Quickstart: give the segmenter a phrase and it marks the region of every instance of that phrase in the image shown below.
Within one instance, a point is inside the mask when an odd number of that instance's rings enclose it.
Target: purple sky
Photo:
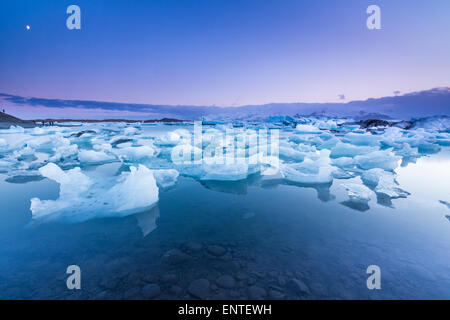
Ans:
[[[450,85],[450,0],[418,0],[374,1],[354,0],[318,1],[283,0],[208,0],[186,1],[165,0],[143,1],[75,1],[81,8],[82,30],[68,30],[65,25],[66,9],[73,2],[65,1],[41,1],[5,0],[0,2],[0,92],[24,96],[157,104],[215,105],[227,106],[276,102],[339,102],[391,95],[395,91],[408,92]],[[382,30],[368,30],[366,26],[366,7],[371,4],[378,4],[381,8]],[[26,30],[25,25],[30,25],[32,30]],[[345,95],[345,100],[340,100],[339,95]]]

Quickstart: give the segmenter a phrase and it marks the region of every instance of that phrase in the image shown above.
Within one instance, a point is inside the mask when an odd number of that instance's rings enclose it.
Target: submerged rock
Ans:
[[[161,291],[159,285],[155,284],[147,284],[149,285],[145,285],[142,290],[142,293],[145,298],[154,298],[160,295]]]
[[[248,288],[248,293],[249,299],[258,300],[263,299],[265,296],[266,298],[267,293],[265,289],[258,286],[252,286]]]
[[[203,245],[199,243],[191,241],[190,241],[182,245],[184,251],[188,253],[191,253],[200,251],[203,247]]]
[[[178,249],[171,249],[164,254],[161,259],[163,263],[172,264],[179,264],[185,262],[191,258],[190,256],[184,253]]]
[[[211,245],[207,247],[207,252],[212,255],[217,256],[221,256],[225,254],[227,250],[224,248],[218,245]]]
[[[223,275],[216,279],[216,282],[219,287],[226,288],[234,288],[236,284],[236,282],[234,278],[232,276],[228,275]]]
[[[205,299],[209,296],[210,292],[210,284],[209,280],[205,279],[199,279],[192,281],[188,288],[188,292],[193,296],[200,299]]]

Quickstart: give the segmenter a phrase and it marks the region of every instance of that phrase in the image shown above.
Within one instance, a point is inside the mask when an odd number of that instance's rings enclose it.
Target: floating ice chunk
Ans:
[[[178,129],[174,131],[171,131],[160,137],[156,139],[156,143],[159,145],[164,145],[173,146],[182,143],[186,143],[186,144],[190,143],[191,139],[191,135],[188,130],[182,129]],[[205,138],[205,136],[202,137]]]
[[[96,144],[91,147],[96,151],[101,151],[111,153],[112,151],[112,145],[108,143],[103,143],[99,144]]]
[[[55,148],[62,146],[66,146],[70,145],[70,140],[64,137],[59,133],[57,134],[41,136],[38,136],[31,139],[26,142],[28,146],[39,151],[51,151]]]
[[[347,179],[352,178],[356,175],[355,174],[354,172],[350,172],[342,169],[340,168],[336,168],[338,169],[333,172],[333,178],[338,179]]]
[[[372,151],[376,150],[377,149],[373,147],[363,146],[357,146],[347,143],[338,142],[333,148],[332,148],[330,156],[331,158],[348,157],[356,157],[354,156],[366,154]]]
[[[404,132],[402,129],[395,127],[390,127],[385,129],[384,134],[375,136],[378,137],[381,141],[382,145],[392,147],[400,145],[405,142],[405,139],[403,133]]]
[[[153,140],[149,139],[139,139],[136,141],[137,145],[142,146],[147,146],[151,147],[155,149],[157,149],[157,147],[155,147],[154,142]]]
[[[190,144],[179,144],[172,148],[170,155],[170,157],[173,163],[178,164],[200,163],[203,152],[203,150]]]
[[[130,127],[125,128],[124,133],[127,136],[136,135],[141,131],[135,127],[130,126]]]
[[[41,200],[37,198],[32,198],[30,209],[32,211],[32,215],[34,219],[42,217],[52,213],[64,210],[72,206],[76,206],[79,201],[79,196],[84,192],[92,185],[92,181],[82,173],[80,168],[75,168],[65,172],[55,164],[50,163],[45,166],[40,168],[39,171],[42,176],[55,181],[60,184],[59,200]]]
[[[25,157],[34,156],[35,150],[32,148],[28,146],[24,148],[23,149],[14,151],[13,153],[13,157],[18,158],[19,160]]]
[[[319,155],[319,159],[313,160],[310,158],[306,158],[302,163],[288,164],[281,164],[280,170],[284,178],[289,181],[298,183],[309,184],[316,184],[327,183],[332,182],[333,178],[333,173],[336,169],[330,165],[329,150],[322,150]]]
[[[36,127],[32,129],[31,132],[34,135],[40,135],[47,134],[47,132],[40,127]]]
[[[345,184],[341,184],[346,190],[349,197],[349,200],[355,202],[361,202],[366,203],[371,199],[372,191],[364,185],[355,183],[343,183]]]
[[[66,219],[70,221],[84,221],[95,217],[112,216],[122,216],[139,212],[151,208],[158,200],[159,192],[152,171],[140,164],[138,168],[130,166],[130,172],[123,172],[119,178],[111,177],[104,177],[98,181],[94,181],[83,173],[79,168],[64,171],[51,162],[38,170],[43,176],[53,180],[60,184],[60,191],[58,200],[41,200],[37,198],[31,199],[31,209],[33,219],[45,218],[52,219]]]
[[[19,126],[11,125],[9,129],[7,129],[7,133],[23,133],[25,131],[23,127]]]
[[[380,151],[374,151],[364,155],[355,156],[355,160],[358,166],[363,169],[366,170],[374,168],[379,168],[387,170],[393,170],[398,167],[398,163],[401,158],[394,155],[391,151],[387,150],[383,151],[379,150]]]
[[[401,156],[405,158],[415,158],[420,157],[419,153],[418,152],[418,148],[412,148],[408,143],[404,143],[401,149],[400,149],[396,151],[395,152],[396,155]]]
[[[280,144],[279,149],[279,154],[280,158],[287,160],[293,160],[298,161],[300,162],[304,160],[305,156],[306,155],[302,152],[296,150],[289,146],[281,146]]]
[[[125,161],[128,161],[133,162],[154,157],[158,154],[158,150],[149,146],[138,146],[136,147],[126,147],[118,149],[114,149],[113,152],[121,159]]]
[[[340,168],[344,168],[349,169],[354,167],[355,166],[355,162],[354,158],[346,157],[339,157],[341,158],[332,159],[331,162],[334,166],[336,166]]]
[[[115,160],[115,156],[109,155],[102,151],[86,150],[81,150],[80,152],[79,150],[78,158],[81,163],[99,164],[102,163],[110,162]]]
[[[178,144],[180,140],[180,136],[174,132],[170,132],[157,139],[157,143],[160,145],[174,145]]]
[[[161,169],[159,170],[153,170],[153,174],[158,186],[162,188],[168,188],[175,185],[176,184],[179,173],[177,170],[173,169]]]
[[[361,176],[361,178],[364,184],[374,189],[375,192],[387,195],[391,198],[395,198],[406,197],[409,193],[401,189],[398,185],[395,179],[395,174],[384,170],[379,168],[375,168],[364,172]]]
[[[208,164],[204,163],[202,167],[204,172],[203,177],[202,175],[201,180],[208,180],[229,181],[236,181],[246,179],[248,175],[248,165],[244,163],[222,164]]]
[[[332,172],[335,170],[330,167],[319,167],[316,172],[312,172],[306,165],[311,164],[312,160],[306,159],[302,166],[296,164],[288,165],[286,164],[281,166],[281,171],[285,179],[292,182],[307,184],[315,184],[328,183],[333,180]]]
[[[310,133],[308,134],[315,133],[322,133],[322,131],[318,128],[315,126],[307,124],[297,124],[296,129],[297,133]]]
[[[339,128],[336,122],[337,121],[331,120],[319,120],[314,124],[316,126],[320,129],[325,129],[330,130]]]
[[[132,138],[125,136],[117,136],[113,138],[108,142],[110,143],[112,147],[117,147],[122,144],[132,142],[133,140]]]
[[[66,159],[74,157],[78,154],[78,146],[76,145],[69,145],[67,146],[62,146],[55,148],[54,153],[55,154],[48,159],[53,162],[58,162],[63,160]]]
[[[138,167],[130,167],[130,173],[123,172],[119,179],[119,183],[113,186],[106,194],[109,201],[113,201],[115,210],[116,212],[129,214],[134,213],[152,206],[158,201],[159,191],[154,177],[152,171],[140,164]]]
[[[345,134],[344,139],[351,144],[361,146],[378,146],[380,142],[380,140],[379,142],[380,136],[376,135],[374,135],[368,132],[362,133],[363,134],[359,133],[350,132],[350,133]]]
[[[319,144],[317,148],[320,150],[325,149],[331,150],[332,149],[341,141],[339,139],[333,136],[327,140]]]
[[[425,142],[418,144],[418,152],[422,154],[433,154],[438,153],[441,149],[442,148],[438,145],[430,143]]]

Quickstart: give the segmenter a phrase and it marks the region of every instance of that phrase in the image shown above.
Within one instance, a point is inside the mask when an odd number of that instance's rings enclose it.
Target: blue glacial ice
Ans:
[[[202,139],[196,142],[192,123],[183,123],[171,126],[160,124],[93,123],[26,129],[14,126],[6,130],[0,130],[0,173],[6,175],[8,181],[30,181],[36,177],[53,180],[60,185],[60,194],[57,200],[31,199],[31,211],[34,219],[53,219],[84,220],[101,216],[119,216],[140,212],[153,206],[158,202],[158,194],[176,185],[179,175],[192,178],[204,184],[212,185],[216,182],[239,183],[253,183],[256,177],[262,181],[311,187],[317,189],[321,199],[333,200],[328,187],[335,182],[345,188],[349,201],[369,203],[378,196],[387,199],[407,198],[409,193],[401,188],[396,179],[396,170],[422,157],[437,153],[450,146],[450,121],[445,116],[410,121],[404,126],[385,126],[374,128],[367,128],[349,119],[298,117],[285,121],[242,121],[237,129],[232,124],[218,123],[213,126],[203,126]],[[279,129],[278,154],[276,166],[271,161],[253,162],[247,160],[262,157],[262,152],[252,153],[258,142],[256,135],[260,130],[267,130],[272,128]],[[210,163],[202,160],[212,154],[228,151],[240,138],[246,142],[243,154],[236,154],[234,163]],[[113,174],[92,170],[92,167],[101,167],[116,164],[119,169]],[[232,132],[231,138],[225,139],[225,133]]]
[[[34,219],[44,219],[49,220],[60,218],[72,221],[83,221],[95,216],[123,216],[143,211],[155,205],[158,201],[159,191],[152,171],[141,164],[137,167],[131,166],[129,172],[122,172],[121,176],[100,179],[91,177],[81,171],[79,167],[64,171],[57,165],[52,162],[38,169],[42,176],[56,182],[60,185],[59,197],[55,200],[41,200],[37,198],[32,198],[30,208]]]

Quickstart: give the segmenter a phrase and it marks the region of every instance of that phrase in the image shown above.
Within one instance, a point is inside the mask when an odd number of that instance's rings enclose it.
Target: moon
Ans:
[[[32,28],[28,25],[26,25],[26,29],[29,30]]]

